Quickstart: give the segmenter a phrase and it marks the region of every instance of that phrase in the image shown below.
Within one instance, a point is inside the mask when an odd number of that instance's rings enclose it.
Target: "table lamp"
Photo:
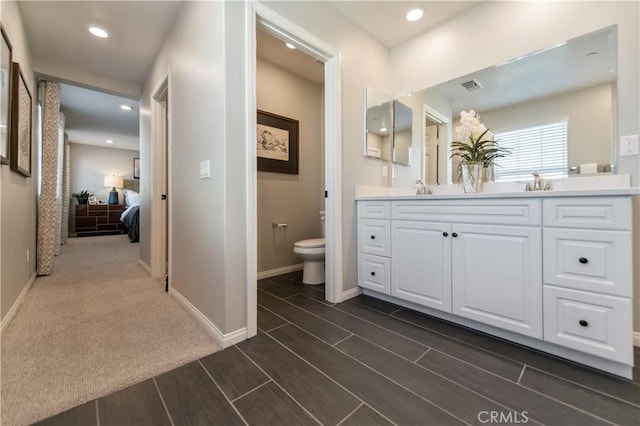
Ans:
[[[116,188],[123,188],[123,178],[119,176],[111,175],[113,176],[104,176],[104,187],[112,187],[112,191],[109,193],[109,197],[108,204],[110,205],[119,204],[119,197]]]

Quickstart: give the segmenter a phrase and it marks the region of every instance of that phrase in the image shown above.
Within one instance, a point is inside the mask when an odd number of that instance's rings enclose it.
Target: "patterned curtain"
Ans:
[[[40,90],[42,125],[41,133],[42,137],[41,156],[40,185],[38,209],[37,256],[37,275],[49,275],[53,273],[53,261],[56,250],[56,242],[59,238],[60,220],[59,211],[57,207],[59,150],[60,87],[58,83],[46,81],[40,81]]]
[[[61,244],[66,244],[68,237],[69,219],[71,195],[70,188],[70,147],[68,141],[68,136],[65,132],[64,137],[64,160],[62,182],[62,207],[61,230],[60,234],[61,238]]]
[[[63,113],[59,113],[58,120],[58,160],[56,176],[57,176],[56,199],[56,230],[55,228],[56,237],[54,247],[56,256],[60,254],[62,239],[61,231],[62,229],[63,203],[63,186],[64,176],[63,172],[64,168],[64,145],[65,139],[64,135],[65,121],[65,117]]]

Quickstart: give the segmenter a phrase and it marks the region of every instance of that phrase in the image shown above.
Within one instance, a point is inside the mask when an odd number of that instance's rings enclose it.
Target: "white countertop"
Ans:
[[[465,199],[512,198],[530,198],[596,196],[621,196],[640,195],[640,188],[629,186],[630,179],[629,175],[605,175],[599,176],[573,178],[551,181],[552,189],[547,191],[524,191],[525,182],[484,183],[482,192],[476,193],[464,193],[463,188],[457,184],[436,186],[428,185],[432,190],[434,194],[426,195],[416,195],[417,185],[404,187],[387,187],[356,185],[355,200],[378,200],[382,199],[397,200],[410,200],[423,199],[428,200]]]

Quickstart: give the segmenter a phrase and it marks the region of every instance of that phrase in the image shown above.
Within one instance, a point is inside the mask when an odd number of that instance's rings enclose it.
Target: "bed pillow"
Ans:
[[[127,207],[138,206],[139,204],[139,196],[138,192],[130,190],[125,190],[125,206]]]

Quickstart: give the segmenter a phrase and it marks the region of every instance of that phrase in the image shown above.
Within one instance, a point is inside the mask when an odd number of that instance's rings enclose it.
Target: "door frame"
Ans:
[[[286,19],[261,3],[252,2],[248,15],[248,28],[252,31],[248,37],[247,56],[248,66],[246,116],[250,117],[249,130],[247,134],[247,207],[246,286],[247,338],[257,334],[257,206],[256,121],[256,28],[260,27],[280,39],[295,44],[298,49],[324,63],[325,67],[324,87],[325,105],[325,189],[329,195],[325,198],[325,233],[326,237],[325,250],[325,297],[328,302],[337,303],[343,300],[342,195],[342,149],[341,70],[342,56],[340,51],[294,23]]]
[[[171,194],[171,157],[170,153],[171,143],[170,131],[171,123],[169,112],[169,89],[170,74],[169,69],[152,91],[151,102],[151,163],[152,167],[150,191],[151,204],[150,225],[150,260],[151,276],[156,277],[170,276],[171,266],[171,200],[169,196],[163,204],[162,194]]]

